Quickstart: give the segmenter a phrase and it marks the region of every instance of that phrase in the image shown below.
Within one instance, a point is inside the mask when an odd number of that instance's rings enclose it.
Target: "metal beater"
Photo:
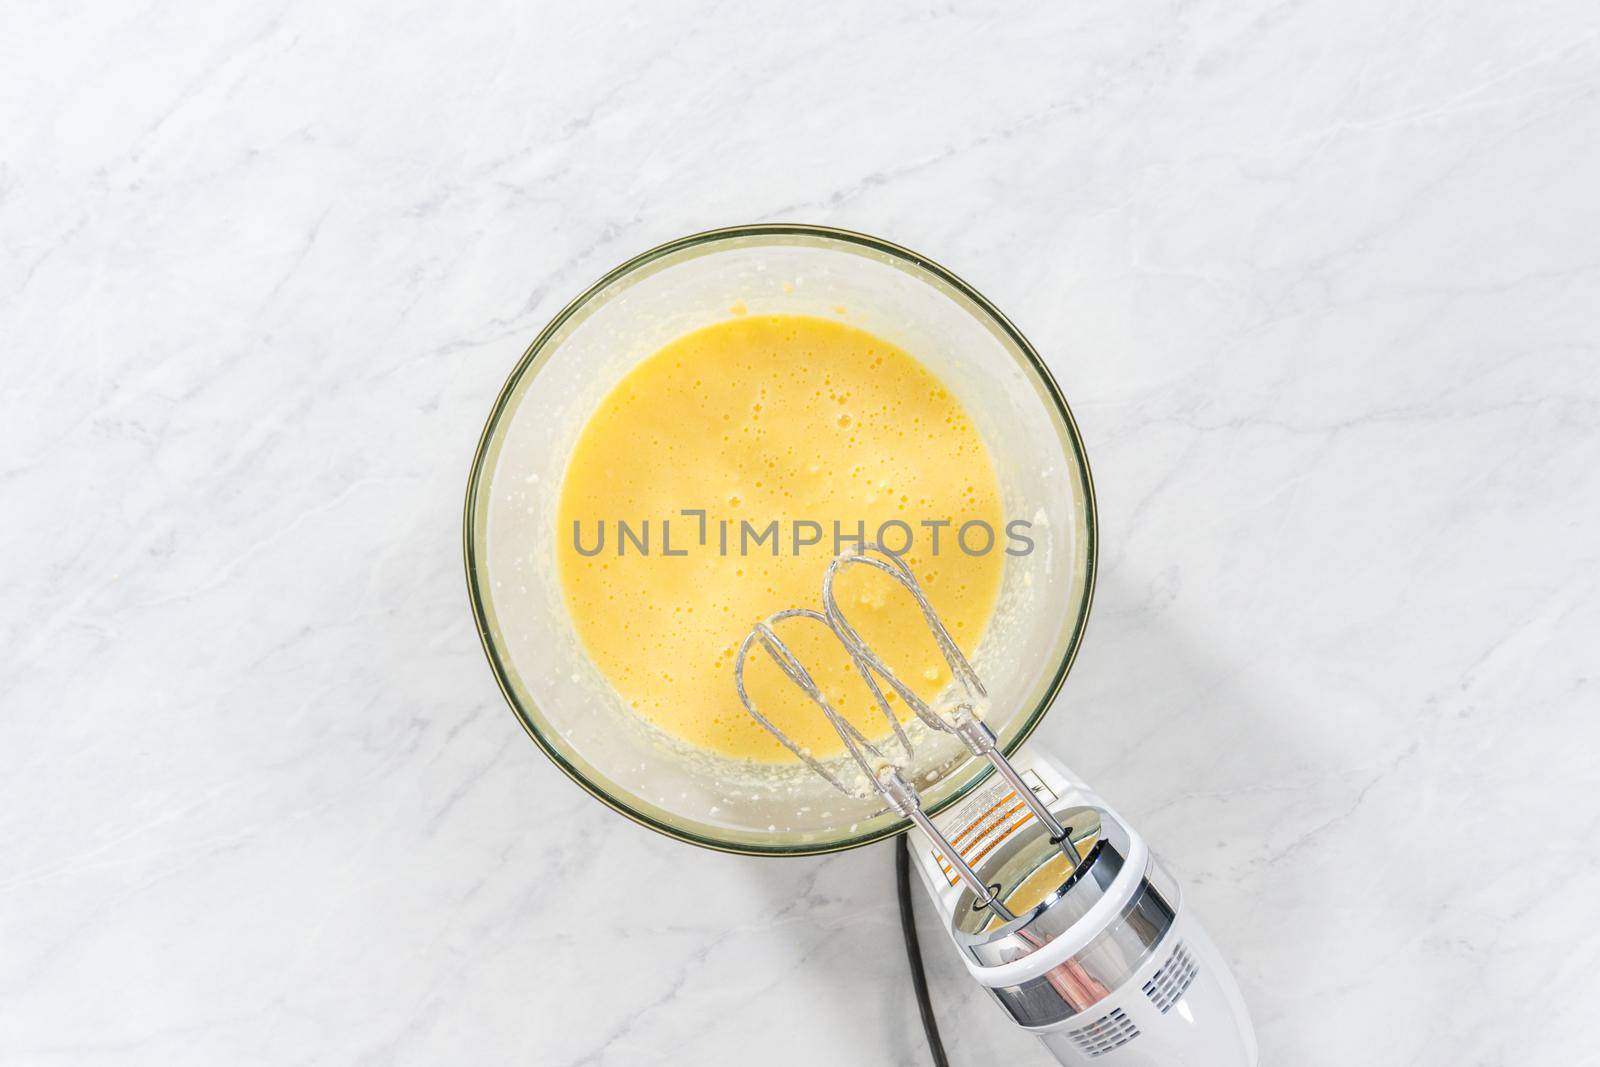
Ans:
[[[911,743],[878,683],[880,679],[906,703],[920,721],[931,729],[955,735],[974,755],[987,760],[1018,795],[1076,870],[1083,860],[1069,833],[1023,780],[998,747],[996,736],[976,711],[987,701],[987,690],[927,598],[910,568],[900,556],[874,543],[865,543],[854,551],[838,555],[829,563],[822,584],[823,612],[801,608],[782,610],[757,623],[741,644],[735,664],[735,686],[745,710],[791,752],[840,791],[850,796],[862,796],[775,726],[755,705],[745,686],[744,669],[750,648],[758,642],[777,666],[816,705],[839,736],[853,762],[897,814],[912,821],[939,846],[954,871],[973,893],[977,905],[987,907],[1007,923],[1015,918],[998,898],[998,887],[987,886],[922,809],[920,798],[895,762],[833,707],[807,670],[774,630],[774,624],[800,618],[822,624],[836,636],[850,657],[908,761],[913,754]],[[912,595],[963,695],[946,716],[929,705],[872,650],[845,617],[835,593],[836,578],[848,567],[858,565],[871,567],[898,583]]]

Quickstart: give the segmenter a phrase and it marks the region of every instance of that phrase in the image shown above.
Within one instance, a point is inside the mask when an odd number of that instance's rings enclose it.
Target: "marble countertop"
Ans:
[[[876,232],[942,260],[1000,304],[1045,354],[1080,419],[1098,477],[1104,567],[1086,645],[1043,735],[1145,831],[1233,961],[1270,1065],[1599,1063],[1600,740],[1595,651],[1600,632],[1600,15],[1593,5],[1383,2],[780,6],[672,2],[604,12],[590,5],[231,2],[208,5],[8,5],[0,25],[0,938],[0,1064],[920,1065],[927,1059],[905,975],[887,845],[816,860],[754,860],[697,851],[604,811],[548,765],[502,703],[469,621],[460,557],[460,502],[477,432],[508,369],[552,312],[619,260],[681,233],[755,219],[807,221]],[[924,926],[937,1005],[956,1065],[1047,1062],[960,974],[955,956]]]

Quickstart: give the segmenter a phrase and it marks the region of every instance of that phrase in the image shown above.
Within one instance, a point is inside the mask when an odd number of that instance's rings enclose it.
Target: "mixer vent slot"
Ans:
[[[1125,1045],[1139,1035],[1140,1031],[1131,1019],[1119,1008],[1080,1028],[1070,1031],[1068,1035],[1082,1052],[1091,1058],[1101,1056]]]
[[[1184,995],[1197,974],[1197,965],[1184,944],[1179,943],[1165,963],[1143,986],[1143,991],[1162,1014],[1166,1014]]]

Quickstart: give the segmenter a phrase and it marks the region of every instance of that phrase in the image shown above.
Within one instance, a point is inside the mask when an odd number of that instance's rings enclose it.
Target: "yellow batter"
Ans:
[[[834,521],[848,539],[863,521],[869,539],[885,520],[905,521],[916,537],[906,558],[958,643],[970,654],[993,611],[1005,556],[999,489],[985,446],[959,402],[911,355],[866,332],[841,323],[801,316],[742,316],[687,334],[637,365],[593,412],[568,463],[558,509],[558,566],[568,610],[589,655],[631,708],[656,726],[693,745],[735,758],[793,760],[740,706],[732,678],[737,645],[757,620],[786,607],[820,607],[821,574],[834,553]],[[881,576],[857,566],[838,583],[851,622],[896,671],[931,698],[949,681],[947,670],[908,595]],[[780,631],[839,709],[874,738],[887,730],[837,642],[819,625],[798,619]],[[745,674],[752,698],[778,726],[820,758],[842,751],[833,729],[756,649]],[[958,527],[977,518],[996,531],[996,544],[987,554],[968,555],[957,546]],[[766,541],[740,554],[741,520],[758,532],[778,520],[779,554]],[[795,520],[813,520],[824,530],[820,543],[794,550]],[[926,520],[948,520],[935,557]],[[705,544],[700,544],[701,520],[682,509],[705,509]],[[729,523],[728,552],[720,551],[722,521]],[[628,522],[633,538],[619,538],[618,519]],[[648,555],[637,543],[648,519]],[[663,520],[670,521],[670,545],[663,545]]]

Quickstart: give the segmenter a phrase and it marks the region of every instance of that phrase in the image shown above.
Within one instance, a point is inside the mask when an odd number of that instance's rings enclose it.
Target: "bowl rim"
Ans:
[[[652,247],[613,268],[567,303],[534,338],[508,375],[491,408],[474,450],[464,502],[463,554],[468,596],[479,640],[503,698],[532,741],[557,768],[598,801],[633,822],[680,841],[721,852],[746,855],[809,856],[843,851],[894,837],[913,825],[905,819],[837,841],[767,845],[735,842],[702,835],[638,810],[594,781],[549,742],[523,709],[509,681],[509,668],[491,638],[488,599],[479,582],[474,518],[484,484],[492,441],[516,389],[561,328],[609,286],[645,266],[677,252],[722,241],[755,237],[808,237],[851,245],[899,260],[936,278],[970,301],[1017,347],[1053,403],[1082,476],[1085,540],[1085,589],[1065,652],[1042,696],[1017,733],[1002,747],[1009,756],[1025,743],[1056,699],[1081,648],[1098,580],[1098,518],[1093,476],[1078,425],[1047,364],[1019,329],[991,302],[967,282],[932,259],[884,239],[845,229],[810,224],[773,222],[730,226],[697,232]],[[960,801],[994,772],[987,767],[950,795],[927,807],[930,818]]]

